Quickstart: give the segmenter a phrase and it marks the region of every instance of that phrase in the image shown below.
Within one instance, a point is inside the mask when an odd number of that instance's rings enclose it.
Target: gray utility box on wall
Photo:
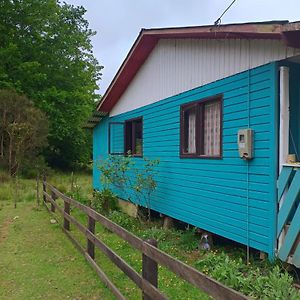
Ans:
[[[248,128],[249,129],[242,129],[238,130],[238,146],[239,154],[240,158],[247,160],[252,159],[253,157],[253,144],[254,132],[253,130]]]

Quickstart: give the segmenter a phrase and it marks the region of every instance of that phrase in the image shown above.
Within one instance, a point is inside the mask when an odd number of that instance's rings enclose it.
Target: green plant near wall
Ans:
[[[295,300],[299,299],[299,293],[292,286],[293,279],[287,272],[283,272],[282,268],[275,264],[270,265],[266,268],[260,268],[254,265],[244,263],[242,258],[240,257],[233,258],[224,252],[216,254],[216,250],[206,254],[204,258],[199,260],[195,263],[195,267],[203,273],[207,274],[226,285],[234,289],[238,290],[254,299],[261,299],[265,300],[269,299],[280,300],[282,299]]]
[[[102,184],[103,188],[110,188],[108,189],[114,188],[118,192],[122,194],[127,200],[131,201],[130,189],[127,188],[133,186],[131,178],[129,174],[130,170],[134,167],[134,162],[132,159],[131,155],[124,156],[118,155],[110,155],[105,159],[100,161],[97,166],[101,173],[100,180]]]
[[[92,208],[106,215],[113,211],[119,210],[118,201],[117,196],[108,188],[104,188],[100,191],[94,191],[93,194],[93,198],[91,204]]]
[[[136,196],[137,194],[137,199],[139,199],[139,203],[145,203],[148,210],[148,219],[150,222],[151,202],[151,197],[157,186],[156,179],[155,181],[155,176],[158,172],[157,173],[156,167],[159,163],[159,160],[151,160],[147,158],[144,158],[144,168],[140,170],[141,169],[134,169],[135,173],[135,180],[134,184],[132,188],[134,189]]]
[[[150,220],[151,202],[151,197],[157,186],[155,178],[158,172],[156,167],[159,163],[158,159],[152,160],[147,158],[143,158],[143,167],[141,168],[136,166],[136,162],[134,157],[129,153],[125,156],[121,155],[109,155],[108,158],[100,162],[97,166],[101,173],[100,179],[104,190],[105,189],[116,190],[116,192],[121,194],[121,196],[134,204],[147,206],[148,212],[148,220]]]

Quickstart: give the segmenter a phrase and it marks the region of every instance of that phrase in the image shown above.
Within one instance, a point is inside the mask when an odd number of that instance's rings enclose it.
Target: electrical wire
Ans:
[[[225,14],[231,7],[236,1],[237,0],[233,0],[231,3],[225,10],[221,15],[214,23],[214,25],[218,26],[219,24],[220,26],[221,20],[221,19]]]

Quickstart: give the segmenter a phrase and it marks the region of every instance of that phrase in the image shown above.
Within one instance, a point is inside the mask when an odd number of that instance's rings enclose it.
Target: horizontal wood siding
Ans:
[[[98,125],[94,127],[93,132],[93,187],[97,188],[98,187],[100,186],[100,174],[97,166],[100,161],[108,155],[108,123],[109,117],[104,117]]]
[[[120,115],[105,119],[94,129],[94,152],[95,158],[107,155],[106,143],[108,122],[119,122],[139,116],[143,116],[144,156],[151,159],[160,158],[159,173],[156,179],[158,188],[153,197],[151,204],[153,209],[167,215],[244,244],[248,244],[252,247],[272,254],[274,241],[274,204],[276,200],[274,194],[275,170],[274,159],[276,151],[275,142],[275,108],[274,83],[276,79],[275,64],[271,63],[218,81],[160,101]],[[179,158],[180,105],[214,95],[222,93],[224,97],[223,110],[223,159],[219,160],[211,159],[199,159]],[[248,122],[255,133],[254,152],[254,159],[247,163],[239,158],[237,147],[237,129],[248,127]],[[99,175],[95,169],[94,187],[100,188]],[[138,167],[142,167],[142,159],[135,158]]]

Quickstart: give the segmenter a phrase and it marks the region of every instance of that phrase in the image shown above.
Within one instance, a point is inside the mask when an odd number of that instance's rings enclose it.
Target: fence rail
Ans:
[[[120,226],[114,223],[104,216],[90,208],[67,196],[62,193],[52,185],[46,182],[45,177],[43,180],[43,201],[48,210],[53,213],[57,210],[64,217],[63,230],[79,251],[84,255],[86,259],[94,269],[100,278],[111,290],[117,299],[126,299],[95,261],[95,246],[99,249],[141,289],[144,300],[156,299],[161,300],[168,299],[158,288],[158,264],[165,266],[174,273],[211,296],[216,299],[235,300],[248,299],[247,297],[209,277],[204,274],[158,249],[155,240],[143,240],[129,232]],[[98,238],[95,234],[95,227],[96,221],[120,237],[142,253],[142,275],[135,271],[130,265]],[[85,250],[70,233],[70,225],[72,222],[87,239],[87,245]],[[88,216],[88,223],[86,227],[69,214],[71,205],[77,208]],[[64,209],[55,202],[57,198],[61,198],[64,202]],[[50,203],[50,208],[46,204]]]

